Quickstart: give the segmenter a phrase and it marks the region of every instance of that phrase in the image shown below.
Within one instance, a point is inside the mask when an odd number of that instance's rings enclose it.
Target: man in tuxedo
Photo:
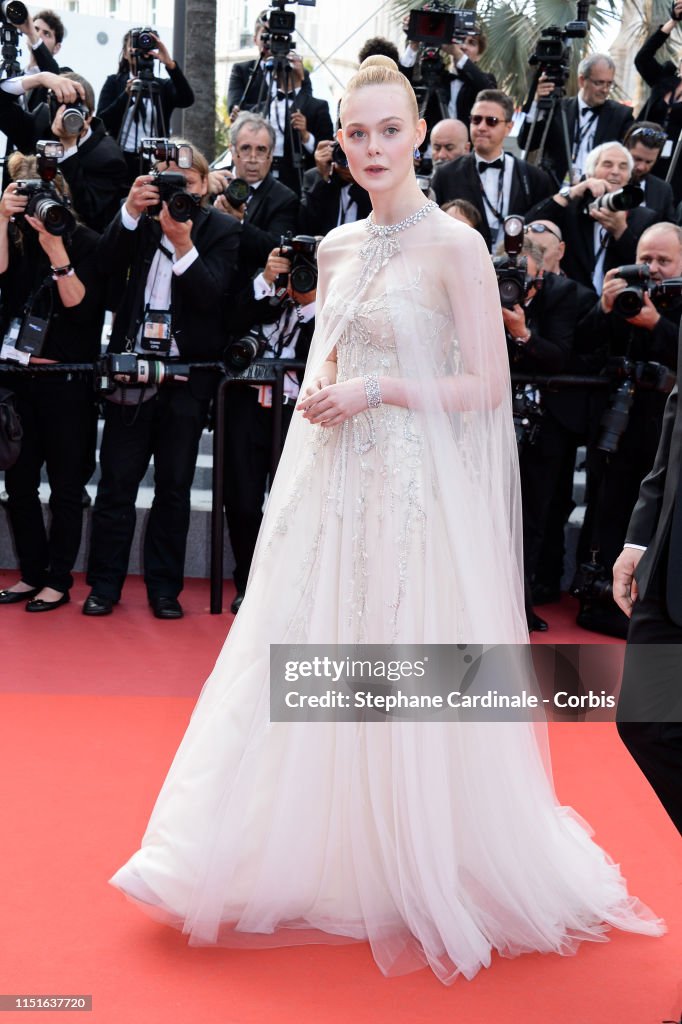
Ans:
[[[208,369],[192,368],[188,384],[121,382],[105,401],[105,424],[100,454],[101,476],[93,511],[87,580],[92,589],[82,609],[85,616],[108,616],[119,599],[126,575],[136,519],[135,504],[139,484],[153,455],[155,470],[154,498],[146,528],[144,544],[144,577],[152,613],[159,619],[178,619],[184,614],[178,598],[183,586],[185,550],[190,521],[190,494],[199,442],[216,380]],[[159,206],[159,190],[150,174],[137,177],[124,205],[100,240],[98,266],[119,285],[120,300],[116,309],[109,353],[134,352],[153,362],[162,361],[171,371],[174,361],[200,363],[220,360],[225,345],[224,310],[233,306],[233,287],[238,255],[239,225],[207,205],[209,163],[194,147],[192,169],[184,169],[187,193],[201,197],[189,221],[175,221],[165,202],[157,216],[149,211]],[[177,164],[158,164],[156,170],[179,172]]]
[[[451,59],[452,70],[442,69],[424,112],[424,116],[430,129],[437,122],[447,117],[459,120],[468,125],[472,108],[479,91],[496,89],[497,85],[494,75],[481,71],[478,63],[486,48],[487,42],[485,34],[480,28],[478,33],[453,42],[442,47],[443,52]],[[417,82],[415,72],[420,45],[417,41],[408,41],[406,49],[400,59],[400,69],[412,84],[419,86],[422,82]]]
[[[118,211],[123,186],[126,180],[127,170],[124,157],[117,143],[106,132],[101,120],[94,116],[95,101],[92,85],[73,71],[57,76],[46,71],[20,78],[24,91],[40,86],[51,90],[58,102],[55,114],[49,103],[41,103],[33,112],[26,111],[7,94],[0,92],[0,128],[17,149],[25,154],[35,153],[37,141],[53,139],[61,142],[65,152],[59,160],[59,168],[70,187],[75,209],[83,223],[97,231],[102,232]],[[87,110],[82,130],[76,135],[70,134],[63,122],[64,103],[83,102]]]
[[[343,152],[338,145],[329,140],[324,140],[317,145],[315,155],[316,167],[306,172],[299,219],[299,232],[311,235],[324,235],[341,224],[354,222],[368,216],[371,210],[371,202],[368,192],[354,181]]]
[[[267,112],[275,88],[270,71],[264,64],[271,58],[271,54],[268,41],[269,23],[269,12],[266,8],[257,16],[254,32],[254,41],[259,53],[259,58],[234,64],[231,71],[228,87],[227,106],[233,122],[241,111],[251,111],[263,114]],[[302,86],[303,91],[312,94],[312,87],[307,70],[304,75]]]
[[[680,697],[680,680],[682,676],[682,473],[682,413],[676,384],[667,402],[654,466],[642,482],[626,534],[625,545],[613,568],[613,597],[630,622],[617,720],[620,736],[651,785],[677,829],[682,835],[682,703]],[[681,350],[677,360],[682,365]]]
[[[536,204],[526,214],[526,221],[545,220],[558,224],[567,247],[561,268],[570,277],[600,294],[605,272],[614,267],[634,263],[637,241],[644,230],[658,220],[658,214],[644,206],[629,210],[614,211],[588,208],[591,202],[606,193],[620,190],[629,182],[633,167],[633,158],[627,149],[619,143],[605,143],[591,151],[586,162],[587,177],[576,185],[563,187],[555,195]]]
[[[262,517],[262,510],[273,461],[273,389],[270,385],[234,384],[225,411],[225,482],[224,503],[231,544],[235,559],[234,580],[237,592],[230,610],[235,614],[241,606]],[[253,324],[252,335],[257,339],[261,358],[306,359],[314,331],[316,290],[300,294],[289,284],[286,296],[275,295],[278,276],[290,274],[291,261],[276,247],[269,255],[265,267],[252,283],[250,301],[242,307],[241,314]],[[299,377],[292,369],[284,375],[283,390],[282,427],[285,436],[294,412],[299,391]]]
[[[434,169],[442,164],[447,163],[469,153],[471,149],[468,127],[462,122],[451,118],[446,118],[435,124],[431,130],[429,140]]]
[[[60,68],[55,58],[60,50],[65,33],[64,25],[60,17],[53,10],[43,10],[33,18],[29,15],[26,21],[17,27],[25,37],[30,49],[30,60],[21,77],[31,76],[41,71],[47,71],[57,75],[70,70],[68,67]],[[0,84],[0,89],[10,94],[22,97],[25,109],[31,111],[47,99],[47,90],[43,87],[36,87],[24,97],[19,79],[7,79]]]
[[[510,97],[498,90],[485,90],[478,95],[472,111],[470,132],[473,152],[439,167],[435,172],[432,182],[432,188],[439,206],[451,199],[466,199],[475,206],[482,218],[482,232],[491,253],[502,238],[504,219],[512,213],[522,215],[535,204],[551,194],[552,186],[549,174],[503,151],[504,141],[511,131],[514,105]]]
[[[601,298],[581,324],[582,340],[600,348],[604,365],[609,357],[623,357],[641,369],[649,362],[667,368],[668,374],[660,371],[641,374],[629,402],[629,410],[620,436],[609,436],[608,455],[603,451],[605,429],[601,414],[614,400],[615,387],[624,381],[615,380],[610,394],[595,395],[593,415],[594,431],[587,448],[588,504],[578,546],[578,565],[594,561],[601,566],[607,579],[624,541],[641,482],[653,464],[660,435],[667,393],[655,385],[658,378],[668,391],[677,369],[678,338],[682,308],[681,299],[667,303],[659,309],[645,292],[641,312],[626,318],[618,310],[618,297],[628,285],[616,268],[606,273]],[[677,225],[660,223],[648,228],[639,239],[635,262],[648,265],[652,285],[682,276],[682,230]],[[611,603],[595,600],[587,593],[582,596],[578,624],[585,628],[613,635],[626,636],[627,621]]]
[[[275,133],[271,123],[260,115],[246,112],[240,115],[232,127],[232,151],[235,176],[247,182],[250,187],[250,194],[245,204],[233,205],[224,194],[216,200],[215,207],[242,224],[240,247],[240,272],[249,279],[266,263],[269,254],[275,245],[279,245],[282,235],[295,231],[298,217],[299,203],[298,196],[274,177],[271,172],[275,139]]]
[[[675,222],[675,214],[674,194],[670,184],[650,172],[656,162],[667,139],[666,134],[656,122],[639,121],[632,124],[625,135],[623,143],[632,156],[634,163],[631,181],[644,191],[643,205],[657,213],[662,222]]]
[[[585,171],[587,156],[592,149],[607,141],[621,141],[634,118],[631,107],[608,98],[614,84],[615,64],[608,54],[594,53],[580,61],[578,77],[579,89],[578,96],[562,98],[559,109],[554,110],[545,143],[542,164],[552,173],[557,185],[577,183]],[[531,133],[536,108],[533,104],[519,133],[519,145],[529,153],[539,147],[544,129],[544,115],[540,112]],[[554,83],[542,74],[539,80],[535,100],[548,96],[554,90]],[[565,115],[573,174],[571,183],[567,181],[568,161],[560,111]]]

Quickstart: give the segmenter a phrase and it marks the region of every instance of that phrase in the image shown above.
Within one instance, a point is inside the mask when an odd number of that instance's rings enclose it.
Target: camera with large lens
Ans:
[[[262,356],[267,346],[267,342],[260,327],[256,326],[243,336],[230,341],[224,352],[224,360],[227,368],[236,373],[240,373],[248,369],[252,362]]]
[[[62,123],[64,130],[68,135],[75,136],[79,136],[85,126],[85,122],[89,115],[90,111],[86,104],[81,101],[77,101],[72,103],[67,103],[62,114]],[[53,122],[62,103],[54,94],[51,90],[48,94],[48,104],[50,116],[50,122]]]
[[[240,178],[232,178],[224,189],[224,195],[233,208],[238,209],[245,204],[249,196],[251,187],[248,182]]]
[[[3,0],[0,4],[0,16],[3,21],[15,26],[22,24],[27,21],[29,14],[28,10],[24,3],[19,0]]]
[[[612,311],[625,318],[635,317],[644,307],[644,294],[649,290],[650,270],[648,264],[635,264],[619,267],[617,276],[626,281],[627,287],[615,296]]]
[[[348,161],[345,152],[339,143],[335,142],[332,148],[331,159],[334,164],[338,167],[344,169],[348,169]]]
[[[130,385],[159,386],[170,383],[187,383],[190,375],[190,367],[186,364],[139,358],[136,353],[107,353],[98,360],[95,377],[95,386],[100,393],[111,394],[119,384]]]
[[[522,305],[533,282],[527,272],[527,260],[521,256],[524,240],[524,223],[521,217],[513,215],[506,218],[504,222],[504,243],[505,256],[493,257],[493,264],[497,279],[502,308],[513,309],[517,304]]]
[[[75,219],[69,207],[69,200],[59,194],[54,183],[58,168],[58,160],[63,154],[62,143],[49,140],[41,140],[36,143],[38,179],[17,180],[16,195],[28,196],[28,203],[23,213],[38,218],[48,232],[55,236],[62,236],[72,231],[75,226]]]
[[[614,298],[613,311],[624,318],[631,318],[637,316],[644,306],[644,296],[647,292],[651,300],[658,310],[667,310],[676,307],[682,299],[682,278],[671,278],[651,283],[650,271],[647,264],[637,264],[620,267],[617,276],[627,281],[627,287]]]
[[[197,210],[199,203],[198,199],[186,190],[187,179],[183,173],[170,171],[151,171],[152,183],[159,189],[160,203],[147,209],[148,214],[152,216],[158,215],[161,211],[163,201],[167,203],[169,215],[176,221],[182,223],[191,219]]]
[[[598,449],[608,454],[614,454],[627,427],[630,413],[637,390],[656,392],[660,394],[669,394],[675,385],[676,375],[669,367],[654,361],[633,361],[623,356],[610,357],[607,367],[607,372],[617,384],[609,405],[602,417],[600,424],[601,430],[597,445]]]
[[[542,30],[534,51],[528,59],[529,65],[537,67],[537,75],[543,75],[554,83],[554,94],[537,100],[538,109],[546,110],[551,107],[554,99],[563,95],[570,71],[570,40],[587,37],[589,29],[588,17],[591,0],[578,0],[575,19],[562,27],[550,26]]]
[[[452,4],[438,0],[431,0],[420,10],[414,10],[410,12],[407,31],[408,40],[424,43],[428,46],[437,48],[478,34],[475,11],[458,9]]]
[[[615,191],[606,193],[588,203],[587,210],[592,211],[604,210],[609,211],[628,211],[640,206],[644,198],[644,193],[640,186],[630,183]]]
[[[611,604],[613,600],[613,587],[611,575],[604,566],[595,561],[580,564],[577,568],[570,590],[571,595],[584,602],[603,603]]]
[[[293,236],[291,232],[281,238],[280,255],[289,259],[291,263],[290,273],[279,275],[275,284],[276,288],[286,287],[289,280],[293,290],[303,294],[313,291],[317,288],[318,271],[316,255],[319,240],[316,236],[302,235]]]
[[[130,53],[131,61],[135,75],[143,79],[149,79],[153,77],[154,56],[152,51],[156,50],[158,46],[158,40],[154,29],[147,26],[132,29],[130,33]],[[134,81],[132,87],[134,92],[136,88]]]

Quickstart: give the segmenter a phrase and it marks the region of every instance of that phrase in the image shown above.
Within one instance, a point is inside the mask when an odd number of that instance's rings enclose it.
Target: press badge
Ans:
[[[662,149],[660,154],[661,158],[666,159],[672,157],[673,145],[673,139],[667,139]]]
[[[25,365],[29,363],[30,353],[19,351],[16,346],[19,336],[22,322],[20,318],[13,318],[11,321],[0,350],[0,359],[8,361],[19,362]]]
[[[171,316],[170,311],[146,310],[143,325],[140,346],[143,351],[156,353],[167,356],[170,352],[172,336],[171,331]]]
[[[16,344],[17,350],[27,353],[31,356],[37,356],[41,353],[47,334],[49,326],[49,321],[38,316],[28,315],[24,317]]]

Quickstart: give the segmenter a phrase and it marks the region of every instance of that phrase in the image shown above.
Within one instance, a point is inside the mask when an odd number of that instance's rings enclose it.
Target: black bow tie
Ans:
[[[496,160],[489,163],[483,161],[479,161],[478,166],[478,170],[479,174],[483,173],[489,169],[503,169],[504,163],[502,156]]]
[[[291,91],[287,93],[278,89],[277,93],[277,97],[278,101],[281,101],[287,99],[292,102],[296,97],[295,91]]]
[[[582,116],[589,114],[594,116],[598,116],[601,109],[602,109],[602,105],[598,106],[590,107],[586,106],[582,108]]]

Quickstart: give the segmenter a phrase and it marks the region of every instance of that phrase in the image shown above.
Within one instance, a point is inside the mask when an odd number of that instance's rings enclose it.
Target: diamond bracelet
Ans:
[[[382,398],[378,378],[376,374],[364,374],[363,379],[368,406],[368,408],[378,408],[382,403]]]

